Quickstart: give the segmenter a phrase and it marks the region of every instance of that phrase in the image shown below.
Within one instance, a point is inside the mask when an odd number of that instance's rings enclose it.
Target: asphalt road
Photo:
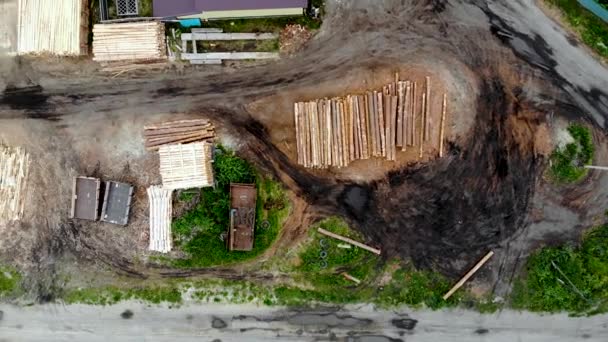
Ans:
[[[111,341],[115,342],[124,341],[266,341],[270,340],[287,341],[427,341],[444,342],[465,341],[512,342],[516,341],[535,342],[574,341],[578,340],[603,342],[608,340],[608,315],[589,318],[570,318],[565,315],[544,316],[506,311],[491,315],[483,315],[468,311],[376,311],[369,307],[350,307],[342,310],[302,311],[246,305],[227,305],[217,304],[185,306],[178,308],[169,308],[128,302],[109,307],[73,305],[69,306],[45,305],[26,307],[0,306],[3,313],[0,323],[0,341]]]

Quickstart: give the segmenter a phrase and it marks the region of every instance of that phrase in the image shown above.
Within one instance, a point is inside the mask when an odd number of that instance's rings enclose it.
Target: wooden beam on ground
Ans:
[[[396,119],[398,112],[398,96],[392,94],[391,98],[390,121],[390,160],[395,161],[396,159]]]
[[[324,100],[325,106],[324,105],[325,115],[325,123],[326,127],[325,134],[325,149],[326,147],[325,155],[326,161],[325,163],[327,167],[332,166],[332,150],[333,144],[332,140],[333,136],[332,126],[331,107],[331,101],[327,99]]]
[[[370,156],[374,158],[377,154],[377,149],[376,144],[377,146],[376,133],[376,125],[377,123],[375,113],[376,112],[375,105],[375,97],[372,92],[367,92],[367,101],[368,115],[367,120],[368,118],[368,123],[370,143]]]
[[[412,126],[412,144],[414,147],[417,143],[416,139],[417,137],[416,126],[417,128],[418,122],[417,124],[418,119],[417,114],[417,96],[416,98],[417,90],[417,82],[413,81],[412,94],[412,104],[411,102],[412,108],[411,110],[413,123]]]
[[[447,102],[447,94],[444,93],[443,97],[442,108],[442,113],[440,125],[439,149],[439,157],[441,158],[443,155],[444,134],[444,129],[446,112]]]
[[[318,232],[322,234],[333,238],[350,244],[361,248],[371,252],[375,254],[380,255],[381,251],[378,249],[368,246],[364,244],[351,239],[328,231],[321,228],[318,228]]]
[[[297,161],[300,166],[302,163],[302,156],[301,139],[301,135],[299,125],[299,112],[298,103],[294,103],[294,123],[295,127],[296,145]]]
[[[425,118],[425,135],[424,140],[427,141],[430,139],[430,135],[431,123],[432,119],[430,115],[431,92],[431,82],[430,77],[427,76],[426,79],[426,97],[425,95],[426,101],[424,106]]]
[[[357,284],[360,284],[361,282],[361,280],[352,276],[345,272],[341,274],[343,275],[345,279],[349,280]]]
[[[357,96],[357,99],[359,111],[360,124],[361,134],[361,145],[362,159],[369,159],[369,145],[368,114],[368,108],[365,99],[365,95]]]
[[[396,142],[396,146],[402,147],[404,146],[403,139],[403,112],[404,98],[404,94],[403,83],[399,82],[397,84],[398,101],[397,124]]]
[[[443,299],[446,300],[450,297],[470,278],[493,256],[495,252],[490,251],[466,274],[443,296]]]
[[[425,130],[425,122],[424,113],[426,102],[426,93],[422,93],[421,114],[421,122],[420,137],[419,154],[419,158],[422,158],[423,156],[424,134]]]
[[[377,96],[378,116],[377,118],[378,122],[378,126],[380,138],[380,156],[386,157],[386,148],[385,125],[384,105],[383,101],[384,97],[382,93],[378,93]]]

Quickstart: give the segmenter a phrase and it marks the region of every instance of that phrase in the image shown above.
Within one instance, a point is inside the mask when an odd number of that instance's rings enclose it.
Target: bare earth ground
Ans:
[[[114,78],[98,73],[98,65],[83,59],[34,58],[2,59],[1,86],[7,88],[0,99],[0,138],[9,145],[24,146],[32,153],[32,181],[25,221],[1,228],[0,255],[26,270],[32,293],[42,299],[51,297],[63,271],[76,276],[106,270],[139,279],[180,275],[180,271],[161,268],[145,263],[147,217],[144,187],[158,183],[157,157],[143,150],[141,132],[143,124],[164,119],[203,116],[215,120],[221,139],[286,185],[295,201],[294,212],[275,246],[263,258],[285,251],[304,234],[309,224],[324,215],[342,215],[387,255],[411,258],[417,266],[436,269],[455,278],[490,248],[498,253],[475,281],[474,285],[502,296],[529,251],[538,245],[576,239],[608,205],[607,175],[595,172],[583,186],[558,189],[541,179],[547,153],[552,149],[551,127],[559,120],[582,120],[593,126],[600,147],[595,163],[607,164],[604,129],[608,105],[608,72],[530,1],[440,1],[328,1],[328,15],[321,30],[301,53],[275,63],[245,67],[176,69]],[[398,69],[404,78],[431,75],[449,93],[449,151],[444,158],[412,163],[404,153],[396,166],[385,162],[360,162],[352,168],[322,172],[305,170],[294,163],[291,101],[334,96],[382,84]],[[137,187],[131,223],[127,228],[98,223],[72,222],[67,219],[72,176],[80,174],[130,181]],[[188,274],[273,279],[274,275],[256,271],[243,274],[238,267],[194,270]]]

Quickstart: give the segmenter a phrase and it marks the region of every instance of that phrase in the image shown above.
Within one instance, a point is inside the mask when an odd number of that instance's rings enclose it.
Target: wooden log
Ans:
[[[332,166],[332,156],[333,144],[332,140],[333,136],[332,126],[331,105],[331,101],[327,99],[324,100],[325,106],[325,116],[326,132],[325,138],[326,150],[326,154],[325,156],[326,160],[325,164],[329,167]]]
[[[318,134],[317,135],[317,130],[318,124],[317,126],[316,111],[316,103],[312,102],[307,102],[308,110],[310,121],[310,125],[311,147],[311,165],[313,168],[318,166],[318,148],[317,144],[318,140],[317,138]]]
[[[336,102],[335,98],[331,98],[331,106],[332,128],[332,166],[339,167],[339,148],[338,150],[339,142],[339,137],[338,122],[337,113]]]
[[[355,144],[354,119],[352,101],[352,96],[348,95],[345,104],[347,111],[348,132],[349,154],[349,161],[355,160],[355,151],[356,153]]]
[[[305,167],[309,168],[311,165],[311,150],[310,127],[310,118],[308,109],[308,105],[303,101],[302,105],[304,116],[303,114],[304,121],[303,119],[304,132],[305,154],[304,153],[305,159]]]
[[[396,159],[396,119],[398,112],[398,95],[391,95],[391,106],[390,115],[391,119],[390,128],[390,160],[395,161]]]
[[[164,145],[173,143],[187,139],[195,139],[189,141],[196,141],[196,139],[203,140],[212,138],[216,137],[214,133],[200,132],[196,132],[196,133],[177,136],[178,137],[172,137],[152,139],[146,140],[145,146],[150,147],[160,145]]]
[[[404,146],[403,139],[403,116],[404,94],[404,88],[402,83],[398,81],[397,86],[398,103],[397,116],[397,125],[396,142],[396,146],[400,147]],[[398,73],[397,76],[398,78]]]
[[[443,296],[443,299],[446,300],[448,299],[474,275],[494,254],[494,251],[490,251],[468,272]]]
[[[325,165],[324,150],[325,152],[324,141],[325,134],[324,131],[325,130],[324,119],[325,117],[322,106],[322,101],[318,99],[315,100],[318,123],[318,133],[319,155],[319,167],[324,169]]]
[[[417,96],[416,98],[417,90],[417,84],[414,80],[413,84],[412,93],[412,106],[411,110],[412,116],[412,145],[414,146],[419,142],[415,141],[417,140],[417,133],[416,128],[418,124],[417,109]]]
[[[193,137],[191,138],[187,138],[175,141],[173,141],[169,144],[182,144],[196,142],[201,140],[201,138],[199,137]],[[159,149],[162,145],[163,146],[168,144],[161,144],[157,145],[151,146],[146,146],[146,150],[150,151],[154,151]]]
[[[353,136],[355,152],[354,155],[355,160],[362,159],[361,148],[361,135],[360,122],[357,95],[351,96],[351,105],[353,116],[353,131],[354,137]]]
[[[420,135],[419,154],[419,158],[423,157],[424,134],[425,129],[424,127],[425,123],[424,118],[424,110],[426,102],[426,94],[422,93],[421,114],[421,120]]]
[[[322,228],[318,228],[318,232],[322,234],[333,238],[350,244],[361,248],[371,252],[380,256],[381,252],[379,249],[377,249],[369,246],[351,239],[328,231]]]
[[[370,156],[373,157],[377,155],[377,150],[376,143],[377,145],[376,134],[376,125],[377,123],[375,113],[376,112],[375,107],[375,97],[372,92],[367,92],[367,103],[368,117],[367,115],[369,137],[370,141]]]
[[[203,126],[211,126],[212,124],[206,119],[194,119],[192,120],[181,120],[177,121],[165,122],[159,124],[145,125],[143,130],[154,130],[161,129],[178,128],[182,127]]]
[[[391,122],[391,112],[390,114],[391,106],[391,95],[384,96],[383,102],[384,106],[383,111],[385,119],[384,122],[385,123],[384,127],[385,131],[384,130],[385,138],[385,157],[390,161],[390,152],[391,148],[390,133],[392,123]]]
[[[340,163],[341,167],[346,167],[346,156],[348,155],[348,151],[346,150],[346,146],[345,139],[346,141],[345,130],[345,124],[344,109],[342,100],[338,99],[337,103],[339,122],[339,132],[340,141],[339,139],[340,149]]]
[[[411,85],[409,81],[405,83],[404,97],[403,114],[404,118],[403,127],[403,144],[402,151],[405,151],[407,145],[412,145],[411,140],[411,123],[412,119],[411,110]]]
[[[431,131],[431,121],[432,119],[430,115],[431,92],[431,82],[430,77],[426,76],[426,97],[424,109],[425,115],[425,141],[429,141],[431,134],[430,129]]]
[[[441,158],[443,155],[444,132],[445,118],[446,114],[447,102],[447,94],[443,93],[442,109],[442,113],[440,125],[439,147],[439,157]]]
[[[346,279],[352,281],[357,284],[359,284],[362,282],[359,279],[352,276],[347,273],[343,272],[342,274],[345,278]]]
[[[383,96],[382,92],[377,94],[378,118],[377,116],[378,124],[378,131],[380,138],[380,156],[386,157],[386,148],[385,125],[385,117],[383,107],[384,109],[383,102]]]
[[[366,97],[363,95],[357,97],[359,112],[360,123],[361,135],[361,149],[362,159],[369,159],[369,143],[368,139],[369,135],[368,118],[368,108],[365,99]]]
[[[346,107],[345,103],[342,98],[340,101],[342,119],[343,137],[344,164],[345,168],[350,162],[350,152],[349,148],[350,148],[349,142],[348,131],[348,116]]]
[[[299,124],[299,111],[298,104],[294,102],[294,121],[295,131],[296,145],[297,163],[302,166],[302,157],[301,138]]]

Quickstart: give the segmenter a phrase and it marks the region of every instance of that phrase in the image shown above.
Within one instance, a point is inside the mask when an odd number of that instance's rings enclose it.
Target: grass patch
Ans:
[[[158,287],[140,288],[122,289],[115,287],[107,287],[105,288],[89,288],[70,290],[65,293],[63,297],[64,302],[68,304],[79,303],[93,305],[110,305],[127,300],[139,300],[150,303],[159,304],[164,302],[174,304],[178,304],[182,302],[182,294],[180,289],[176,287]]]
[[[174,235],[175,245],[180,247],[189,257],[171,261],[175,266],[184,268],[195,267],[203,267],[233,263],[250,259],[259,255],[273,243],[277,236],[283,221],[289,211],[289,201],[280,183],[260,177],[251,165],[245,160],[240,158],[226,148],[220,147],[220,152],[216,157],[213,166],[217,184],[216,188],[207,188],[201,189],[201,199],[195,208],[173,222],[172,230]],[[230,182],[241,183],[257,183],[258,195],[256,214],[256,224],[253,250],[248,252],[228,252],[225,242],[219,237],[229,228],[230,188]],[[268,226],[262,223],[267,220]]]
[[[531,255],[526,266],[526,275],[515,283],[511,301],[514,308],[527,310],[552,312],[565,311],[575,314],[594,314],[608,311],[608,225],[605,224],[592,230],[586,235],[578,248],[566,246],[560,247],[546,247]]]
[[[568,131],[574,141],[561,148],[556,149],[552,154],[550,158],[551,163],[550,172],[551,177],[558,183],[571,183],[579,180],[587,174],[587,170],[583,166],[592,162],[594,150],[590,129],[579,124],[573,124],[568,127]]]
[[[558,8],[571,26],[579,33],[582,41],[604,58],[608,58],[608,24],[598,17],[581,6],[577,0],[544,0],[549,4]]]
[[[14,268],[7,266],[0,266],[0,298],[3,297],[9,296],[13,294],[17,291],[19,282],[21,281],[21,276]]]
[[[269,39],[267,40],[243,40],[221,41],[197,41],[197,52],[231,52],[235,51],[246,52],[270,52],[279,50],[279,39]]]
[[[267,32],[270,33],[279,33],[285,26],[289,25],[298,24],[313,30],[319,29],[322,23],[320,19],[315,19],[305,15],[304,16],[290,17],[262,18],[239,19],[225,20],[216,20],[205,22],[204,21],[202,26],[205,27],[221,28],[225,32],[261,33]]]

